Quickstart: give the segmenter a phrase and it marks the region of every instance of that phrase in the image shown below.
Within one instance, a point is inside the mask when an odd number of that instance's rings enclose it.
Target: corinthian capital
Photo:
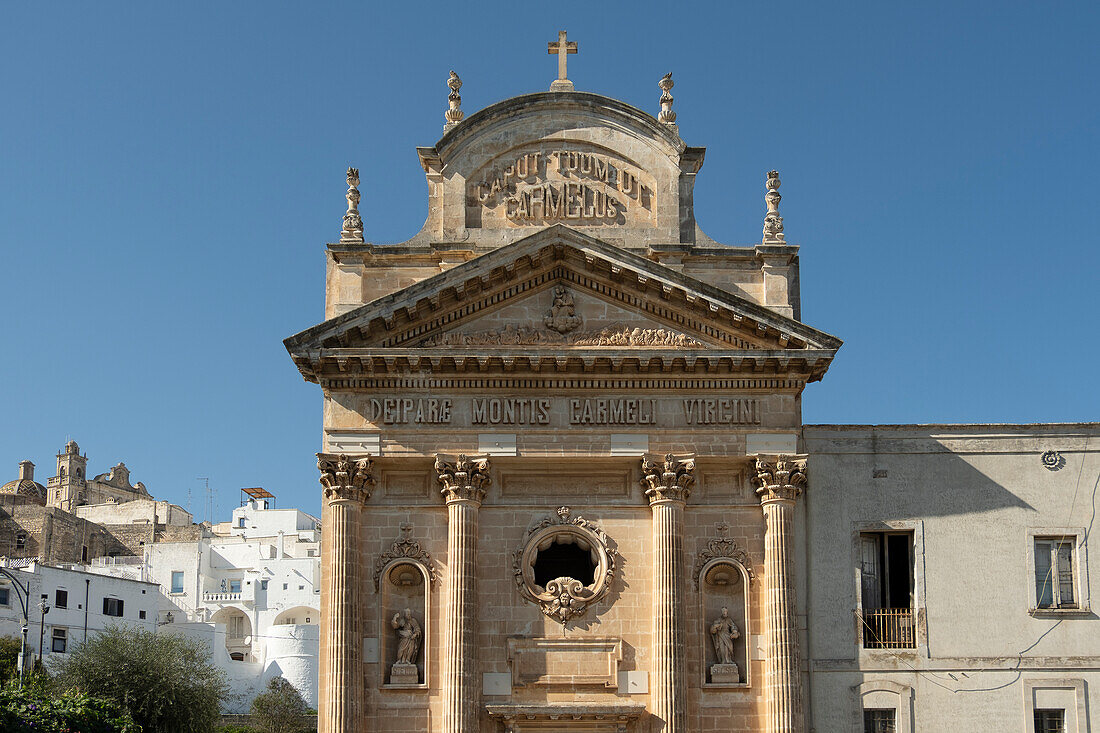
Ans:
[[[752,480],[756,487],[756,493],[762,503],[778,500],[793,501],[801,494],[807,484],[805,456],[785,455],[766,456],[754,455],[755,468]]]
[[[667,500],[686,501],[695,483],[694,469],[695,465],[695,454],[677,456],[669,453],[662,456],[643,455],[642,460],[643,477],[640,482],[651,504]]]
[[[375,482],[372,472],[372,460],[369,455],[354,460],[343,454],[333,454],[317,453],[318,467],[325,501],[344,500],[351,500],[363,503],[369,499]]]
[[[437,480],[442,486],[441,492],[447,502],[462,500],[481,502],[491,481],[489,473],[489,460],[487,456],[469,456],[460,454],[452,460],[450,456],[437,455],[435,469],[438,475]]]

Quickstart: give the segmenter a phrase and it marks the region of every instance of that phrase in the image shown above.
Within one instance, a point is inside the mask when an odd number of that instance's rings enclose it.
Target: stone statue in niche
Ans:
[[[734,640],[740,637],[740,633],[735,623],[729,615],[727,607],[722,607],[721,616],[712,623],[709,628],[718,662],[711,666],[711,683],[727,684],[740,682],[740,675],[738,666],[734,661]]]
[[[397,685],[414,685],[419,683],[419,676],[417,663],[422,635],[421,627],[412,614],[411,609],[407,608],[402,612],[395,613],[391,620],[391,625],[396,633],[398,642],[397,649],[397,660],[391,668],[390,684]]]

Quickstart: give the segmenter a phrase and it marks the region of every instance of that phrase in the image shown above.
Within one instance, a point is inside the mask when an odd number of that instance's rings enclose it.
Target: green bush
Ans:
[[[60,661],[54,669],[60,689],[87,691],[113,702],[127,711],[144,733],[212,733],[220,718],[219,707],[229,692],[224,673],[211,664],[209,650],[199,642],[175,635],[161,634],[121,625],[110,627],[91,637]]]
[[[252,720],[264,733],[286,733],[286,731],[296,731],[300,728],[303,718],[307,713],[308,707],[298,691],[292,684],[279,675],[269,681],[267,691],[260,694],[253,700],[251,708]]]
[[[10,685],[0,690],[0,732],[13,733],[141,733],[128,714],[116,704],[78,692],[67,692],[59,696],[51,696],[33,688],[18,689]]]
[[[17,662],[21,641],[20,637],[0,637],[0,683],[10,679],[18,678]]]
[[[242,725],[223,725],[225,726],[220,726],[215,729],[215,733],[257,733],[256,729],[250,726]]]

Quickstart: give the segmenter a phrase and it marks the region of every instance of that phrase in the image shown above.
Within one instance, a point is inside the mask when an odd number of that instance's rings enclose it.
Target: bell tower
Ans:
[[[70,512],[86,501],[86,472],[87,456],[80,454],[79,445],[71,439],[66,444],[62,452],[57,455],[57,474],[49,480],[48,505],[57,507]]]

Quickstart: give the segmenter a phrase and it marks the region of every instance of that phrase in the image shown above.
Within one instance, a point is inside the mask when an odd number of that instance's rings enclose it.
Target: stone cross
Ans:
[[[551,91],[572,91],[574,87],[567,77],[567,54],[578,54],[578,43],[567,41],[567,32],[563,29],[559,34],[558,42],[548,42],[548,54],[558,54],[558,78],[551,85]]]

